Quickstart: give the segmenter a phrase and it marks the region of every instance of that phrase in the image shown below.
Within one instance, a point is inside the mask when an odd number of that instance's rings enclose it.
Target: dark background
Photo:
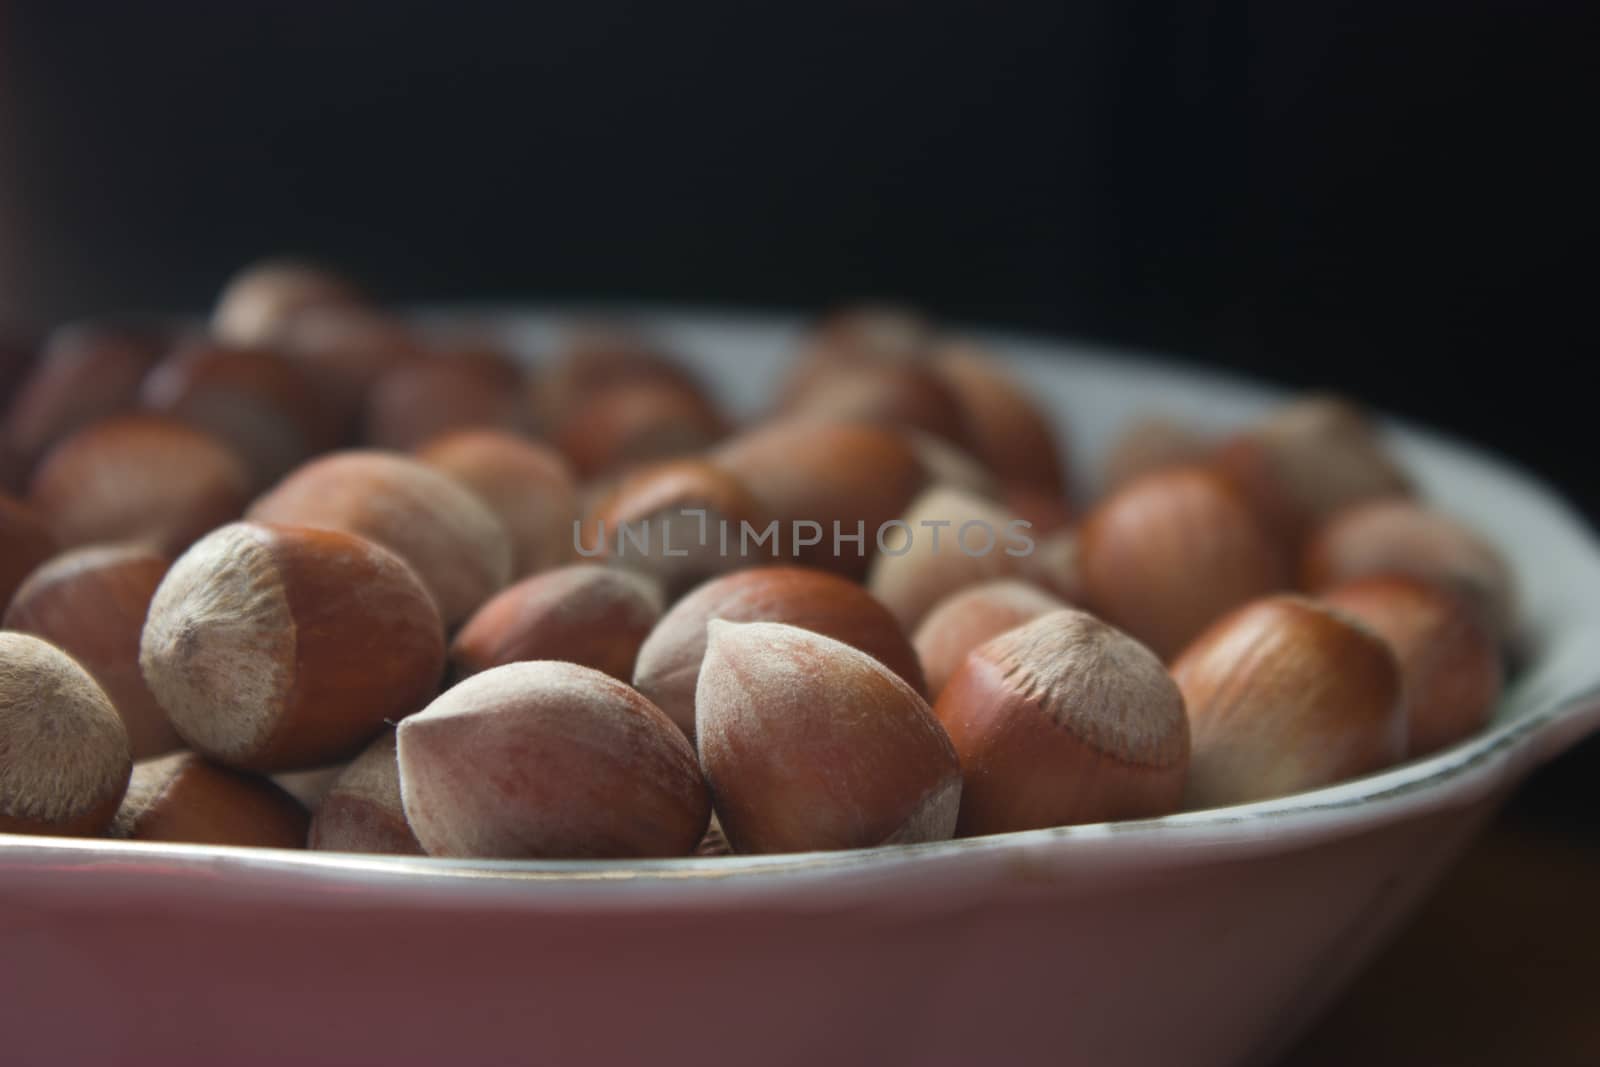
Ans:
[[[1577,2],[1402,2],[967,4],[946,0],[916,3],[680,4],[592,0],[570,4],[0,3],[0,321],[23,327],[135,308],[202,309],[232,269],[262,253],[306,252],[348,268],[393,300],[602,296],[808,310],[862,296],[906,299],[952,319],[1041,329],[1158,350],[1299,385],[1331,385],[1506,453],[1559,485],[1593,519],[1600,515],[1590,364],[1595,354],[1595,172],[1581,165],[1595,135],[1592,40]],[[1512,820],[1549,832],[1600,848],[1600,744],[1590,744],[1543,773],[1514,801]],[[1473,914],[1496,884],[1481,877],[1453,890]],[[1394,978],[1402,996],[1431,979]],[[1521,844],[1478,855],[1525,857]]]

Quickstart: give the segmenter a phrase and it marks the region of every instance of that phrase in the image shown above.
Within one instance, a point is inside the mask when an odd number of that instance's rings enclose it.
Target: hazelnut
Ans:
[[[1116,436],[1105,457],[1101,484],[1104,491],[1111,492],[1150,472],[1177,466],[1187,466],[1207,461],[1214,445],[1208,435],[1185,423],[1161,416],[1145,416],[1129,421]]]
[[[341,444],[350,442],[359,432],[367,394],[385,373],[425,354],[423,341],[407,323],[367,308],[336,305],[309,308],[293,317],[274,337],[285,357],[299,366],[327,400],[327,405],[336,419]]]
[[[491,429],[517,433],[529,430],[518,371],[490,359],[455,358],[439,355],[417,357],[389,370],[374,384],[367,397],[365,415],[365,441],[373,447],[410,451],[447,432],[475,429]]]
[[[666,716],[629,687],[598,671],[570,663],[539,661],[501,666],[469,678],[399,725],[398,756],[404,812],[419,842],[430,855],[484,858],[579,858],[688,856],[704,836],[711,804],[691,747]]]
[[[976,457],[1010,485],[1023,487],[1052,498],[1060,498],[1066,491],[1068,480],[1060,443],[1050,420],[998,360],[973,344],[960,342],[941,345],[934,356],[934,369],[959,402],[965,434]]]
[[[689,459],[666,461],[638,468],[591,506],[591,530],[584,530],[578,550],[585,555],[599,554],[611,564],[643,573],[660,583],[669,601],[706,579],[759,560],[756,549],[746,553],[745,532],[757,537],[767,525],[762,505],[735,476],[705,460]]]
[[[0,833],[93,835],[104,829],[118,808],[129,778],[131,763],[127,734],[110,701],[86,671],[56,647],[29,635],[0,631],[0,757]]]
[[[1403,576],[1378,576],[1336,587],[1321,595],[1324,602],[1362,622],[1388,642],[1400,665],[1408,715],[1408,757],[1431,754],[1477,732],[1486,724],[1502,689],[1503,668],[1493,632],[1472,606],[1448,588]]]
[[[324,267],[288,259],[268,259],[249,265],[229,280],[219,298],[211,320],[212,332],[227,343],[250,345],[272,341],[283,327],[297,315],[311,308],[361,304],[363,297],[354,284]]]
[[[595,478],[636,464],[690,454],[708,447],[723,435],[727,426],[720,412],[702,394],[674,383],[659,381],[640,381],[612,386],[585,397],[555,431],[553,440],[584,479]]]
[[[507,433],[488,430],[465,430],[435,438],[418,450],[416,458],[452,477],[474,491],[504,524],[512,540],[514,576],[525,576],[544,571],[575,559],[574,524],[578,519],[577,485],[569,464],[555,450]]]
[[[709,581],[677,602],[642,643],[633,675],[633,686],[665,712],[693,740],[696,690],[707,645],[709,621],[781,623],[824,635],[871,655],[920,694],[925,692],[923,675],[915,653],[892,614],[857,584],[834,574],[806,568],[778,566],[753,568]]]
[[[876,537],[881,527],[900,516],[928,479],[915,450],[904,435],[889,428],[849,423],[831,424],[800,419],[784,419],[753,428],[728,441],[712,453],[712,461],[735,476],[757,496],[767,516],[777,522],[781,553],[795,562],[863,579],[877,550]],[[801,545],[795,524],[815,524],[815,544]],[[861,539],[835,544],[835,536]]]
[[[209,434],[174,420],[147,416],[125,416],[99,423],[67,438],[50,451],[34,473],[28,501],[49,524],[58,540],[67,547],[103,542],[140,542],[166,555],[176,555],[203,534],[239,516],[249,499],[251,475],[232,449]]]
[[[29,573],[51,557],[56,549],[54,539],[42,518],[27,506],[0,492],[0,610],[4,610]]]
[[[927,691],[936,698],[972,650],[990,639],[1039,617],[1069,607],[1062,599],[1026,581],[1012,578],[1001,578],[982,582],[957,591],[941,600],[925,615],[914,634],[913,644],[927,682]]]
[[[106,836],[130,840],[295,849],[304,847],[310,818],[303,805],[269,780],[214,765],[186,750],[135,764],[127,791]]]
[[[335,442],[334,412],[302,368],[274,352],[198,343],[179,349],[151,371],[140,390],[145,409],[175,418],[206,431],[233,447],[251,470],[255,486],[267,486],[313,454]]]
[[[696,728],[700,758],[712,791],[717,816],[730,845],[737,852],[785,852],[858,848],[946,839],[954,830],[963,784],[955,751],[921,696],[899,676],[868,654],[821,634],[776,623],[711,621],[696,693]]]
[[[1213,462],[1237,484],[1278,535],[1291,545],[1297,545],[1311,530],[1338,511],[1369,499],[1412,494],[1410,480],[1387,452],[1379,431],[1355,405],[1336,397],[1312,396],[1283,406],[1258,425],[1221,443]]]
[[[1141,477],[1105,499],[1088,515],[1079,533],[1077,564],[1086,607],[1141,641],[1165,659],[1172,656],[1213,620],[1239,604],[1286,586],[1287,571],[1278,544],[1246,501],[1224,477],[1203,467],[1168,468]]]
[[[1354,579],[1383,574],[1407,575],[1449,586],[1482,612],[1499,640],[1510,643],[1516,629],[1516,589],[1511,570],[1497,549],[1459,521],[1409,500],[1380,500],[1349,509],[1325,524],[1308,543],[1301,560],[1301,584],[1315,593]]]
[[[395,730],[385,730],[341,774],[321,801],[311,822],[307,847],[316,850],[412,855],[424,854],[407,821],[402,803]]]
[[[703,386],[656,343],[621,326],[591,322],[571,329],[561,340],[553,358],[536,372],[533,391],[534,405],[542,423],[548,430],[557,431],[594,396],[616,386],[649,383],[678,387],[683,392],[704,395]]]
[[[783,413],[835,422],[852,421],[912,429],[958,445],[966,444],[966,428],[961,403],[950,385],[924,363],[888,364],[864,363],[836,368],[827,374],[816,377],[787,400]]]
[[[146,681],[180,735],[196,751],[228,766],[261,772],[313,768],[354,756],[384,724],[419,709],[437,690],[444,666],[443,630],[434,604],[414,572],[392,553],[362,538],[336,531],[245,522],[225,526],[198,542],[173,565],[153,597],[142,638],[141,665]]]
[[[133,759],[142,760],[182,746],[180,738],[145,683],[139,664],[140,639],[150,602],[171,561],[156,550],[136,545],[106,545],[82,548],[59,555],[32,573],[17,593],[4,615],[3,628],[36,635],[67,652],[96,680],[116,708],[128,732]]]
[[[927,361],[931,349],[933,333],[928,323],[914,311],[888,306],[863,305],[840,309],[823,316],[806,332],[789,374],[779,393],[779,409],[788,408],[813,386],[839,372],[863,366],[905,366]]]
[[[84,324],[55,330],[47,342],[39,359],[11,403],[4,423],[4,439],[22,471],[32,467],[54,443],[99,420],[128,411],[136,404],[142,379],[161,356],[167,337],[159,331],[107,324]]]
[[[1182,696],[1153,653],[1134,639],[1082,611],[1067,609],[1046,614],[981,644],[968,655],[943,690],[934,709],[959,755],[965,782],[958,831],[963,836],[1159,815],[1178,808],[1189,758],[1189,733]]]
[[[478,496],[459,482],[414,459],[374,451],[352,450],[326,455],[298,469],[250,508],[249,517],[259,521],[337,529],[360,535],[388,548],[410,564],[436,601],[446,626],[454,627],[510,580],[512,552],[507,529]]]
[[[1171,670],[1189,709],[1193,748],[1186,798],[1187,807],[1204,808],[1271,798],[1344,780],[1389,766],[1404,758],[1407,728],[1400,669],[1386,642],[1351,618],[1300,596],[1278,595],[1251,602],[1214,623],[1178,657]]]
[[[631,678],[638,649],[662,614],[661,590],[647,578],[597,565],[576,564],[533,576],[498,593],[468,620],[450,646],[450,659],[456,678],[465,677],[508,663],[532,660],[561,660],[593,668],[625,682]]]
[[[1022,570],[1023,560],[1037,548],[1026,524],[991,502],[951,489],[936,486],[918,497],[900,521],[902,525],[887,532],[868,578],[868,588],[894,615],[906,631],[913,630],[930,608],[949,594],[983,580],[1016,575]]]

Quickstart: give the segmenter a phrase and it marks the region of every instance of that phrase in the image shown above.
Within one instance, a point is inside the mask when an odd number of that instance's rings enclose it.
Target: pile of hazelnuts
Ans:
[[[531,370],[487,330],[427,330],[376,305],[346,278],[307,264],[268,261],[231,279],[206,327],[104,322],[54,332],[5,408],[0,460],[0,832],[478,858],[662,857],[861,848],[1165,814],[1279,796],[1359,776],[1442,748],[1481,729],[1497,700],[1515,627],[1514,582],[1494,547],[1421,500],[1368,417],[1339,398],[1308,396],[1221,437],[1154,416],[1127,427],[1098,476],[1099,499],[1078,508],[1056,425],[998,359],[904,311],[860,307],[825,316],[801,334],[789,376],[764,418],[735,423],[702,382],[648,337],[617,326],[575,325]]]

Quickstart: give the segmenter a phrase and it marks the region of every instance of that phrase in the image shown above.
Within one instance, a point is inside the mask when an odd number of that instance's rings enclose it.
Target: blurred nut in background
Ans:
[[[1301,560],[1301,581],[1313,593],[1356,578],[1385,574],[1405,575],[1437,582],[1455,590],[1477,608],[1502,642],[1510,643],[1515,633],[1516,593],[1511,571],[1498,550],[1459,521],[1410,501],[1386,499],[1341,512],[1315,534]]]
[[[4,610],[28,574],[54,554],[56,547],[55,540],[43,519],[34,510],[0,492],[0,610]]]
[[[175,420],[151,416],[123,416],[95,424],[67,438],[48,453],[35,472],[28,499],[65,548],[95,543],[142,543],[172,557],[207,532],[238,517],[249,500],[251,474],[232,448],[209,434]]]
[[[249,265],[229,280],[220,295],[211,319],[211,331],[225,343],[247,345],[270,343],[295,315],[312,308],[361,304],[364,298],[355,284],[327,268],[307,262],[287,259],[270,259]]]
[[[464,430],[432,439],[416,452],[417,459],[451,476],[475,492],[503,523],[512,540],[514,576],[528,576],[574,560],[577,554],[573,525],[579,518],[576,480],[567,461],[551,448],[510,434],[489,430]]]
[[[95,679],[115,706],[128,731],[133,759],[142,760],[181,747],[182,741],[146,684],[139,663],[140,638],[151,599],[170,565],[170,559],[154,549],[137,545],[106,545],[81,548],[59,555],[33,572],[15,596],[4,615],[4,628],[35,635],[66,651]]]

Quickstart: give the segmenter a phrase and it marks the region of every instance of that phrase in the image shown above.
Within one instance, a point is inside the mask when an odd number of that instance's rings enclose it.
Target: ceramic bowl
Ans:
[[[1488,533],[1512,558],[1524,599],[1529,653],[1488,730],[1471,741],[1377,775],[1284,799],[1144,821],[1046,830],[870,852],[655,862],[454,862],[14,837],[0,839],[0,1057],[8,1063],[345,1064],[843,1064],[1265,1064],[1286,1047],[1394,932],[1519,780],[1600,724],[1600,554],[1587,528],[1552,492],[1498,459],[1411,427],[1392,425],[1393,443],[1433,499]],[[1221,428],[1252,417],[1277,391],[1121,354],[992,333],[985,336],[1068,427],[1075,466],[1090,471],[1114,427],[1134,413],[1168,412]],[[659,314],[650,321],[736,405],[754,410],[779,375],[793,326],[772,320]],[[536,351],[549,324],[536,315],[503,314],[498,321],[519,344]]]

